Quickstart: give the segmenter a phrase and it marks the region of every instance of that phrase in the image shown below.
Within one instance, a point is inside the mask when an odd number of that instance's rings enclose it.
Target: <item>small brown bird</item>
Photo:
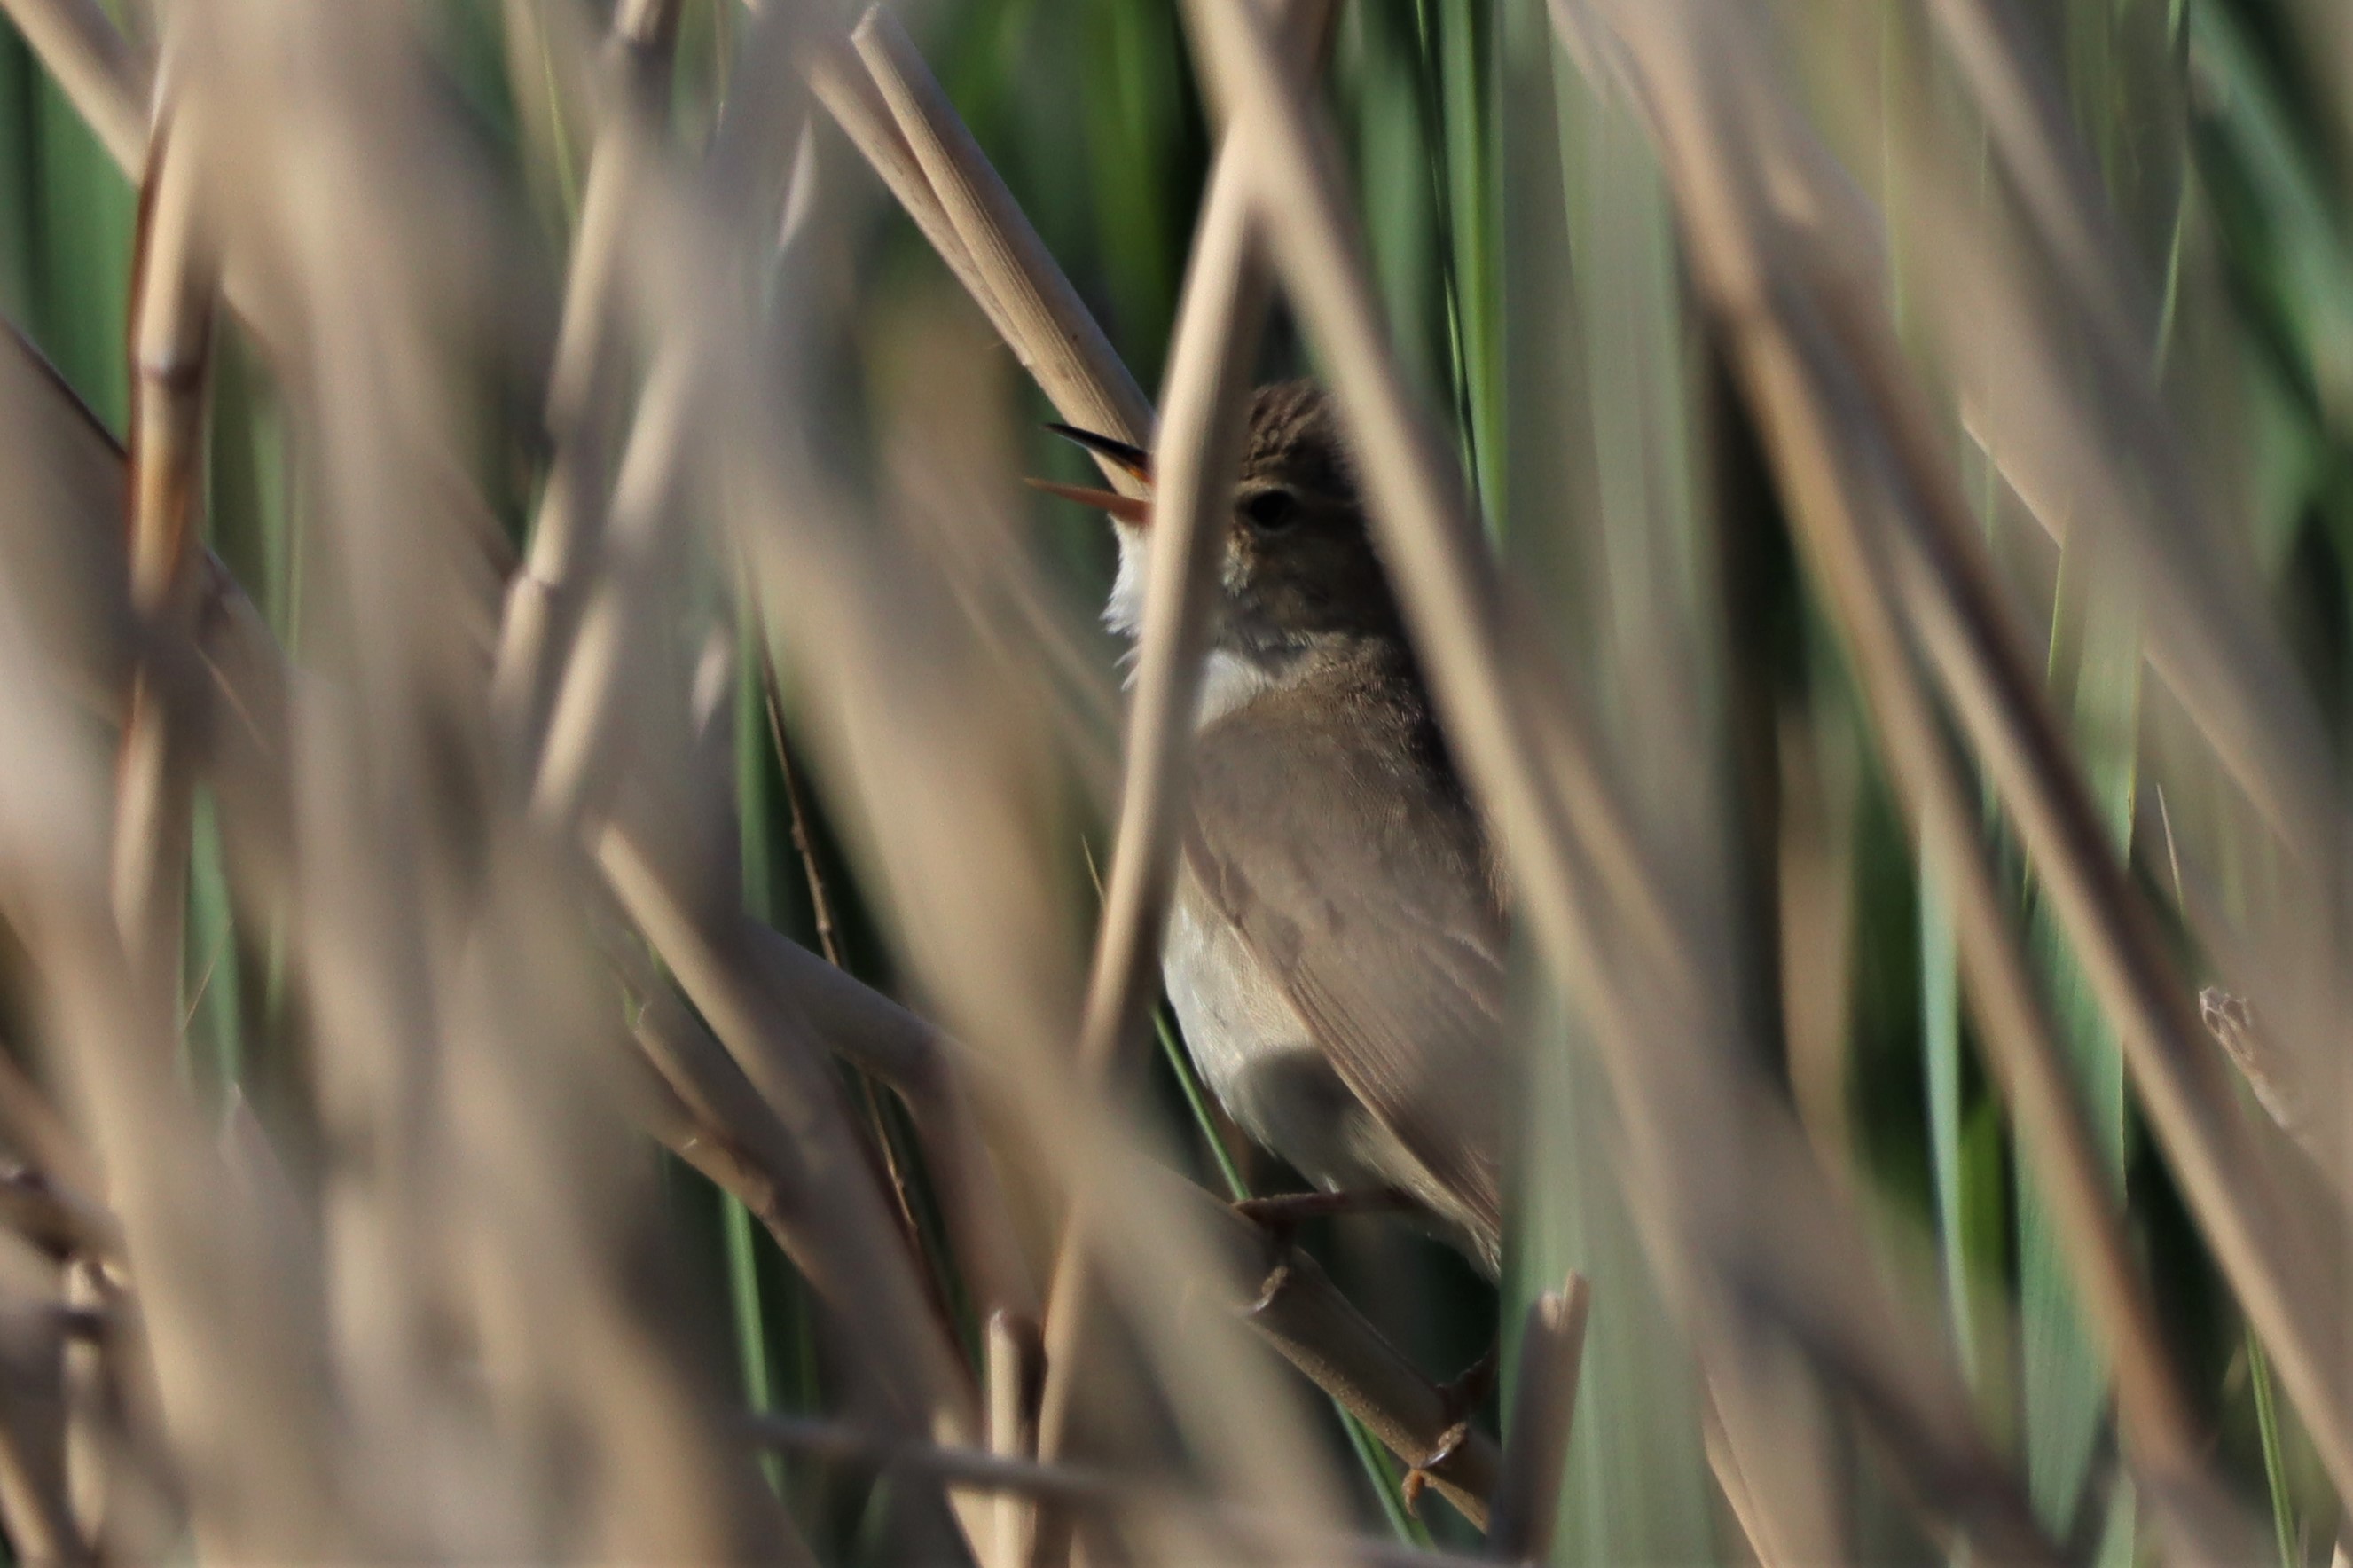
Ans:
[[[1327,397],[1311,383],[1292,381],[1256,393],[1226,542],[1198,721],[1190,816],[1163,952],[1165,984],[1200,1075],[1242,1130],[1328,1192],[1365,1196],[1397,1192],[1491,1278],[1498,1272],[1501,1240],[1500,1160],[1508,1077],[1504,1023],[1505,908],[1497,860],[1444,747],[1390,584],[1371,543],[1353,461]],[[1101,490],[1041,486],[1114,516],[1121,560],[1106,620],[1131,637],[1140,629],[1149,504]],[[1093,434],[1055,427],[1149,479],[1149,455]]]

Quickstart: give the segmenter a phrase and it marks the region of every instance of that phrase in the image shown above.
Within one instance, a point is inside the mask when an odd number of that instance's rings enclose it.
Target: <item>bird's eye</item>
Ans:
[[[1288,490],[1277,489],[1264,491],[1252,497],[1243,504],[1243,512],[1254,528],[1263,531],[1278,531],[1289,527],[1298,517],[1297,499]]]

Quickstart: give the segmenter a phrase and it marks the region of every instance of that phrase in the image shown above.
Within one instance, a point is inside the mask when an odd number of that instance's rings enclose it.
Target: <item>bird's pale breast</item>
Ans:
[[[1207,1087],[1249,1138],[1281,1155],[1309,1180],[1328,1190],[1363,1191],[1392,1186],[1420,1194],[1432,1194],[1438,1186],[1419,1160],[1346,1088],[1276,981],[1231,923],[1211,905],[1190,873],[1180,874],[1163,946],[1164,980],[1190,1054]]]

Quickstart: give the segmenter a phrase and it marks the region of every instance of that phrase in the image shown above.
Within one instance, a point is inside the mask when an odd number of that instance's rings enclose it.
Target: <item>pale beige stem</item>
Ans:
[[[1043,1352],[1036,1324],[997,1311],[987,1319],[985,1369],[988,1451],[996,1458],[1019,1463],[1038,1458],[1037,1396]],[[1038,1511],[1030,1496],[1010,1488],[997,1499],[991,1568],[1023,1568],[1029,1562],[1038,1529]]]
[[[182,955],[182,895],[189,832],[188,717],[177,690],[193,615],[194,504],[202,469],[206,374],[218,278],[198,214],[202,150],[191,118],[183,113],[147,160],[133,289],[130,462],[129,597],[142,639],[118,769],[112,877],[115,910],[132,967],[175,985]]]
[[[1153,443],[1153,410],[1078,295],[954,109],[895,17],[877,5],[860,22],[852,38],[935,196],[1013,330],[1008,341],[1070,423],[1147,448]],[[1124,472],[1112,472],[1113,486],[1135,485]]]
[[[603,470],[622,394],[623,359],[617,342],[617,275],[634,184],[646,174],[643,150],[635,138],[607,126],[601,129],[591,151],[565,288],[563,310],[548,384],[546,423],[554,454],[524,559],[509,584],[491,679],[492,701],[528,773],[536,773],[554,696],[555,640],[575,629],[584,577],[604,519]],[[644,113],[662,105],[681,0],[627,0],[617,8],[606,47],[608,66]]]
[[[1505,1562],[1546,1562],[1559,1510],[1592,1289],[1584,1276],[1571,1271],[1561,1290],[1539,1293],[1524,1315],[1509,1432],[1494,1498],[1487,1544],[1490,1556]]]
[[[871,167],[1022,364],[1034,367],[1038,355],[1005,311],[997,289],[974,259],[861,59],[845,42],[814,47],[807,68],[811,89]]]

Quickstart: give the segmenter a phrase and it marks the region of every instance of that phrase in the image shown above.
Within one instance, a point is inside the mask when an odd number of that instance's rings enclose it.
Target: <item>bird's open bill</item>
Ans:
[[[1105,511],[1118,521],[1133,526],[1145,526],[1150,520],[1150,500],[1123,495],[1113,491],[1032,478],[1026,481],[1034,488],[1071,501]],[[1147,486],[1152,479],[1150,454],[1140,448],[1111,437],[1062,424],[1049,424],[1045,427],[1106,458]]]

